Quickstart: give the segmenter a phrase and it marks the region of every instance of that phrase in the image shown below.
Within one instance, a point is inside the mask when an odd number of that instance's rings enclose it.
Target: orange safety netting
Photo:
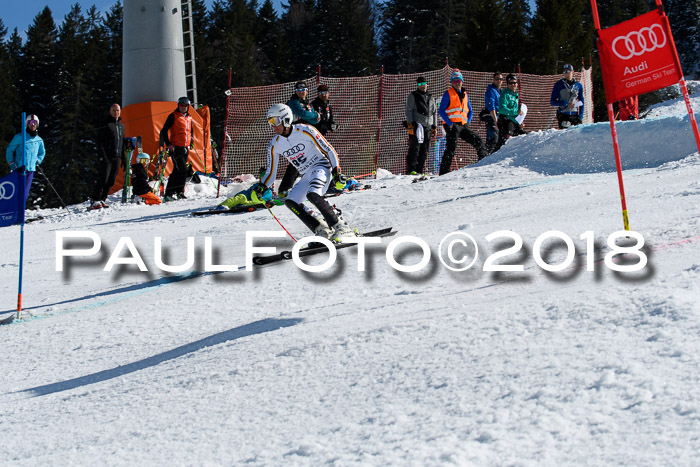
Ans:
[[[423,76],[427,79],[429,92],[435,97],[438,107],[443,94],[448,88],[452,68],[446,67],[440,70],[411,74],[342,78],[315,77],[306,80],[309,90],[308,97],[309,103],[316,97],[318,84],[327,84],[335,121],[340,125],[337,131],[328,133],[326,137],[339,153],[343,173],[351,176],[370,173],[380,168],[399,174],[405,173],[405,160],[408,147],[408,135],[402,123],[405,119],[405,105],[408,94],[416,89],[416,77]],[[275,85],[243,88],[233,88],[228,91],[228,111],[224,149],[223,177],[230,178],[243,174],[257,174],[259,168],[265,166],[267,144],[274,133],[264,118],[268,109],[274,103],[286,103],[294,93],[294,82]],[[562,75],[535,75],[521,74],[521,101],[527,105],[528,113],[523,126],[528,131],[557,128],[556,108],[549,105],[552,88]],[[486,88],[492,81],[492,72],[473,72],[461,70],[474,115],[470,127],[486,140],[485,124],[479,121],[478,114],[484,107],[484,95]],[[592,80],[592,69],[585,69],[574,74],[583,85],[585,96],[584,123],[593,123]],[[437,137],[431,143],[431,151],[425,166],[427,171],[438,173],[445,142],[444,133],[440,124]],[[476,150],[459,140],[452,170],[477,162]],[[286,164],[285,160],[277,176],[282,177]]]

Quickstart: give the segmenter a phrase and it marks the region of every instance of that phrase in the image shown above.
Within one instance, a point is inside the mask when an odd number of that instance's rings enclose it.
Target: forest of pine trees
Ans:
[[[422,0],[289,0],[278,14],[270,0],[216,0],[209,10],[203,0],[192,0],[199,103],[210,106],[212,113],[212,133],[217,143],[222,144],[226,89],[231,69],[233,88],[287,82],[315,75],[320,64],[324,76],[343,77],[377,75],[382,65],[388,74],[420,72],[443,67],[447,58],[450,65],[467,70],[512,72],[519,64],[524,74],[559,74],[563,63],[588,64],[591,56],[595,70],[596,119],[605,119],[602,86],[594,43],[593,24],[589,0],[535,0],[533,12],[529,0]],[[113,102],[121,103],[122,7],[118,0],[103,16],[93,7],[85,9],[77,2],[59,24],[47,5],[34,19],[24,41],[16,29],[11,34],[0,19],[0,94],[5,110],[0,115],[0,148],[2,152],[19,128],[20,112],[39,114],[41,121],[39,132],[46,142],[47,155],[42,168],[66,203],[79,203],[88,198],[97,165],[95,145],[96,128]],[[700,0],[665,0],[664,5],[669,16],[686,77],[700,80]],[[655,3],[649,0],[597,0],[603,28],[649,11]],[[40,175],[36,177],[30,201],[39,206],[58,206],[58,200]],[[0,176],[10,172],[6,163],[1,164]]]

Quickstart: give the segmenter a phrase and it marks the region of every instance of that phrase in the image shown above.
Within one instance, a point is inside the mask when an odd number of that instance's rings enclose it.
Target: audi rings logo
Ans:
[[[665,46],[667,41],[665,33],[661,25],[654,24],[650,27],[644,27],[637,31],[634,31],[624,36],[619,36],[614,39],[612,43],[612,49],[614,54],[622,60],[628,60],[635,56],[640,56],[646,53]]]
[[[8,181],[0,183],[0,200],[8,200],[13,198],[15,193],[15,185]]]
[[[283,152],[282,155],[286,157],[290,157],[294,155],[295,154],[299,153],[305,149],[305,145],[303,144],[297,144],[297,145]]]

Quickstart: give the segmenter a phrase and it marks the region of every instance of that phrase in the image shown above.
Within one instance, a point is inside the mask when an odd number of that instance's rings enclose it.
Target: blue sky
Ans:
[[[16,3],[12,0],[3,0],[3,6],[0,12],[0,17],[8,31],[6,38],[11,34],[15,27],[17,28],[23,38],[27,36],[23,33],[32,23],[36,15],[40,13],[47,4],[51,8],[54,20],[58,26],[63,22],[64,17],[68,14],[73,4],[79,3],[83,11],[85,11],[94,4],[104,15],[118,0],[28,0]],[[279,13],[281,9],[282,0],[272,0]],[[210,9],[215,0],[205,0],[206,7]]]

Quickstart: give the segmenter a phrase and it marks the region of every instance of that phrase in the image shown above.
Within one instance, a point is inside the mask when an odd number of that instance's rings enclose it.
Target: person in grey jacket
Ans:
[[[425,77],[421,76],[417,78],[417,89],[409,94],[407,98],[405,111],[407,128],[409,136],[409,147],[406,159],[406,173],[413,175],[422,174],[430,144],[431,138],[437,135],[437,108],[435,100],[431,94],[427,92],[428,83]]]

